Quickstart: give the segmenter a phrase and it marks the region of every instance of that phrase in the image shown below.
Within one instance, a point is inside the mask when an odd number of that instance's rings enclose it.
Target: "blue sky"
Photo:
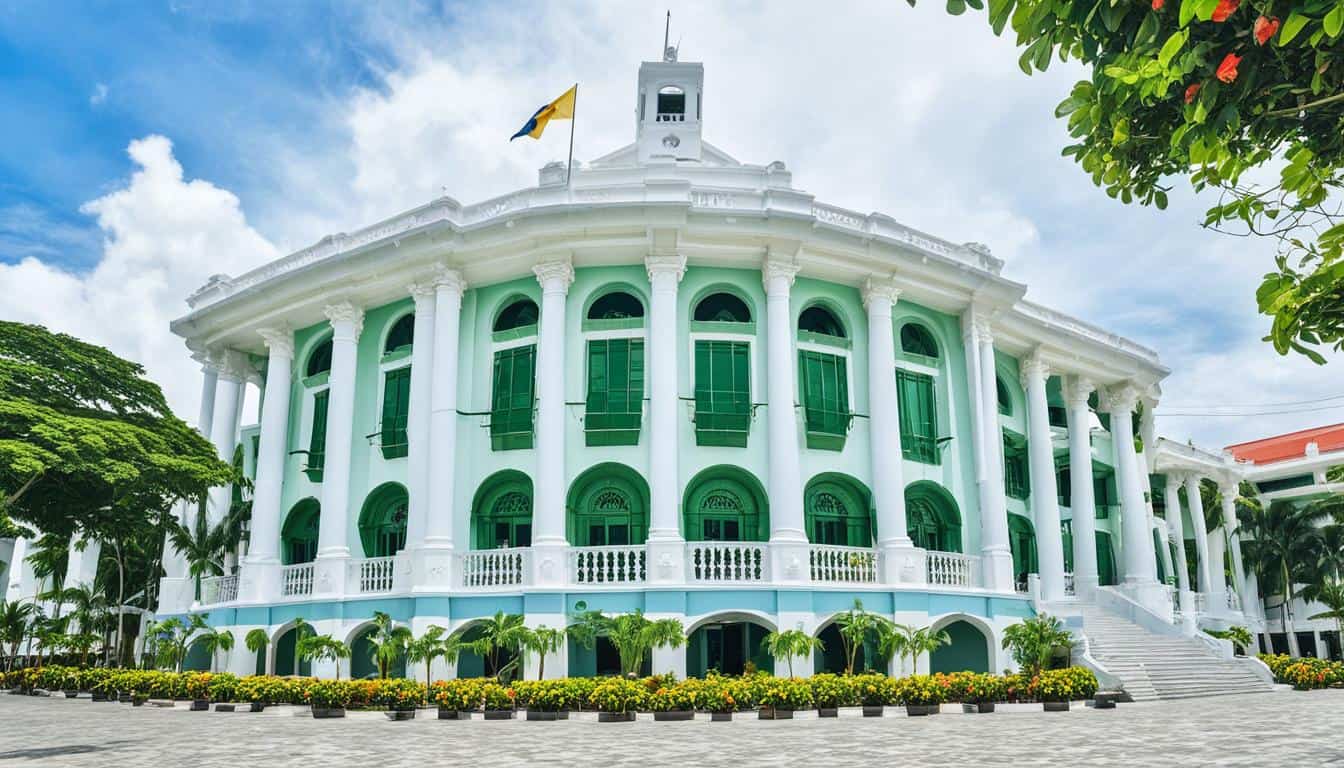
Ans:
[[[663,8],[633,1],[450,5],[178,2],[10,4],[0,10],[0,188],[0,313],[81,334],[145,363],[182,414],[195,413],[195,368],[165,324],[186,309],[182,299],[213,272],[239,272],[337,231],[349,231],[444,193],[469,202],[535,183],[536,168],[565,154],[563,142],[506,142],[529,113],[576,80],[582,83],[576,158],[591,159],[630,140],[637,62],[659,55]],[[1008,263],[1004,273],[1031,286],[1027,296],[1155,347],[1172,370],[1163,399],[1175,404],[1255,404],[1337,395],[1322,369],[1268,351],[1251,296],[1273,253],[1272,245],[1205,232],[1197,225],[1207,204],[1178,179],[1168,212],[1123,206],[1107,198],[1059,151],[1068,137],[1051,112],[1081,73],[1064,65],[1030,78],[1020,74],[1011,42],[994,38],[975,14],[950,19],[935,4],[746,2],[670,2],[684,58],[706,63],[706,138],[746,162],[787,161],[797,185],[828,202],[880,212],[952,240],[985,242]],[[1181,417],[1159,420],[1161,432],[1213,446],[1344,417],[1339,409],[1253,418]]]

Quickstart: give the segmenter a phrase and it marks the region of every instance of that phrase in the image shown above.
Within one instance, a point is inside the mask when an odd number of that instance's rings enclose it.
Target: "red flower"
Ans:
[[[1165,0],[1152,0],[1151,6],[1153,11],[1158,11],[1162,9],[1165,4]]]
[[[1233,53],[1228,53],[1219,65],[1216,71],[1216,77],[1221,81],[1229,84],[1235,81],[1238,75],[1237,67],[1242,58]]]
[[[1221,23],[1233,14],[1238,8],[1240,0],[1220,0],[1212,15],[1212,21]]]
[[[1262,15],[1254,22],[1253,29],[1254,37],[1258,44],[1263,46],[1273,37],[1280,27],[1280,21],[1277,17],[1273,18],[1268,18]]]
[[[1202,86],[1202,83],[1194,83],[1187,87],[1184,96],[1184,100],[1186,104],[1192,103]]]

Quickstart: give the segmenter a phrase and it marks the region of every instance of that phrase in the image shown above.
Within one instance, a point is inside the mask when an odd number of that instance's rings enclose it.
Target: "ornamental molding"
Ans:
[[[466,291],[467,285],[463,272],[458,268],[439,265],[435,270],[432,284],[437,291],[453,292],[460,296]]]
[[[219,378],[237,382],[246,382],[250,374],[254,373],[245,354],[239,351],[230,349],[212,351],[211,357],[215,362]]]
[[[650,282],[652,283],[657,275],[672,275],[678,284],[684,276],[687,261],[685,256],[680,254],[651,254],[645,257],[645,265]]]
[[[436,287],[432,281],[413,282],[407,286],[407,292],[413,298],[418,312],[432,306],[436,293]]]
[[[349,301],[342,301],[326,305],[322,311],[329,320],[335,332],[336,338],[348,334],[352,340],[358,340],[363,327],[364,311]]]
[[[1128,414],[1133,412],[1138,402],[1139,393],[1133,385],[1128,383],[1112,386],[1106,393],[1104,410],[1111,414],[1120,413]]]
[[[763,281],[767,294],[771,293],[772,287],[782,279],[786,290],[792,286],[796,276],[800,270],[800,266],[793,263],[772,259],[767,257],[762,266]]]
[[[1027,390],[1033,384],[1044,384],[1046,379],[1051,375],[1051,369],[1044,357],[1042,350],[1038,347],[1028,356],[1019,361],[1019,380],[1023,389]]]
[[[568,259],[542,262],[533,267],[533,271],[544,292],[553,292],[566,293],[574,278],[574,268]]]
[[[1090,396],[1097,388],[1095,383],[1089,378],[1082,376],[1067,377],[1063,382],[1063,395],[1069,409],[1076,410],[1088,407]]]
[[[258,329],[258,333],[262,338],[265,345],[269,350],[271,355],[293,360],[294,354],[293,331],[286,327],[267,327]]]
[[[994,335],[992,325],[988,318],[982,317],[977,317],[973,322],[973,332],[976,341],[981,344],[988,344],[992,346],[994,342]]]
[[[866,281],[861,295],[864,306],[870,310],[877,308],[889,315],[890,309],[898,300],[901,291],[892,281],[879,278],[869,277]]]

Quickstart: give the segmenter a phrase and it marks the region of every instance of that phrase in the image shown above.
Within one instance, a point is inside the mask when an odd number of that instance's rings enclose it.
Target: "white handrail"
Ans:
[[[571,548],[569,555],[569,571],[572,583],[590,585],[594,584],[643,583],[646,579],[646,557],[644,545],[631,546],[600,546]]]
[[[312,594],[314,579],[314,567],[312,562],[281,566],[281,592],[283,597],[306,596]]]
[[[878,554],[876,549],[830,545],[814,545],[810,546],[809,558],[811,578],[814,582],[829,583],[876,583],[878,576]]]
[[[530,551],[527,547],[469,551],[462,556],[462,587],[508,587],[524,585],[529,569]]]
[[[687,546],[687,581],[704,582],[760,582],[770,579],[768,563],[768,545],[764,543],[748,542],[690,542]]]
[[[395,566],[395,556],[367,558],[355,562],[358,568],[357,575],[357,588],[360,593],[379,593],[392,591]]]
[[[928,585],[933,586],[946,586],[972,588],[979,585],[980,558],[976,556],[931,550],[926,553]]]

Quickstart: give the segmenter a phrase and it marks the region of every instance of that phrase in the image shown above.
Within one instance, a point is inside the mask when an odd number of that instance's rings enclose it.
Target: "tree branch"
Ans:
[[[1272,110],[1264,113],[1263,117],[1294,116],[1314,108],[1337,102],[1344,101],[1344,93],[1339,93],[1334,95],[1303,104],[1298,106],[1276,110]]]

